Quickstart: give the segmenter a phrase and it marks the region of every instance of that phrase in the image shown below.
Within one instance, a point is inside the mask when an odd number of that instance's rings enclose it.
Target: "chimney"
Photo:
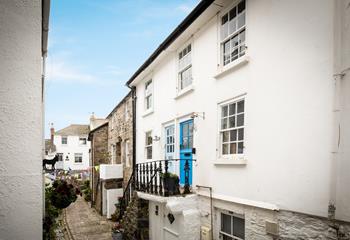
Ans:
[[[55,143],[54,142],[54,135],[55,131],[54,130],[53,123],[49,124],[51,125],[50,132],[51,140],[51,144]]]

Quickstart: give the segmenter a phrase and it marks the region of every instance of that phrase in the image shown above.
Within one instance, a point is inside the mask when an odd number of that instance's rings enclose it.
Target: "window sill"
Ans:
[[[142,116],[143,117],[145,117],[152,114],[154,112],[153,109],[148,109],[150,110],[145,111]]]
[[[227,159],[221,158],[217,160],[214,163],[214,165],[241,165],[243,166],[247,164],[247,160],[245,159]]]
[[[194,91],[194,87],[192,84],[188,86],[182,90],[177,92],[177,94],[175,98],[173,99],[178,99],[188,94],[193,91]]]
[[[241,57],[232,62],[225,66],[218,69],[218,73],[214,76],[214,78],[218,79],[235,70],[241,67],[249,62],[249,57],[246,55],[245,55]]]

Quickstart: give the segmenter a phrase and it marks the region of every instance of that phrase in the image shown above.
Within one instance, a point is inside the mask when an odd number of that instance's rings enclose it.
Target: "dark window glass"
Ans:
[[[245,0],[241,1],[238,5],[238,13],[240,13],[245,10]]]

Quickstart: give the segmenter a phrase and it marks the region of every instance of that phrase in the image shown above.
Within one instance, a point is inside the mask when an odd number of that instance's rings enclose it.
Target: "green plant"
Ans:
[[[63,209],[67,207],[73,202],[77,199],[76,192],[76,191],[72,184],[68,184],[66,181],[62,180],[55,180],[53,183],[51,188],[49,188],[49,198],[53,206],[59,209]]]
[[[178,179],[179,178],[178,175],[175,174],[170,172],[166,172],[168,173],[161,173],[160,176],[162,178],[171,178]]]
[[[90,187],[89,186],[89,181],[87,180],[88,182],[86,187],[86,184],[83,185],[85,185],[85,189],[81,191],[83,192],[85,201],[89,201],[87,202],[91,201],[92,191]]]

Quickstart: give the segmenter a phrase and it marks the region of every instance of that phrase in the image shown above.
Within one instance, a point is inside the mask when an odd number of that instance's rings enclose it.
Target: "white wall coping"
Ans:
[[[234,197],[225,195],[217,194],[213,193],[212,196],[215,199],[231,202],[237,203],[239,204],[257,207],[261,208],[275,211],[279,211],[280,209],[277,205],[269,203],[251,200]],[[202,191],[197,191],[196,193],[201,196],[210,197],[210,194],[206,192]]]

